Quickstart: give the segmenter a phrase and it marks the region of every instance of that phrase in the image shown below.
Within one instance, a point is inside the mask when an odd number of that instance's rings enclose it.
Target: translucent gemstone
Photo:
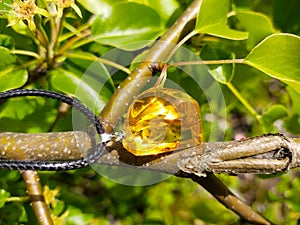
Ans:
[[[200,114],[200,109],[198,103],[194,99],[184,92],[176,89],[158,88],[151,88],[140,94],[133,102],[130,106],[125,119],[124,128],[126,135],[123,141],[123,146],[129,151],[135,155],[139,156],[146,155],[154,155],[198,145],[202,140],[202,132]]]

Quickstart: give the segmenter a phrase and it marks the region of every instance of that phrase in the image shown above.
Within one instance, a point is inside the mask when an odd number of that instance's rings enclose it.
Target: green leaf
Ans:
[[[226,224],[226,223],[234,221],[236,219],[231,215],[226,213],[226,208],[224,207],[220,204],[219,205],[215,204],[213,199],[206,199],[205,201],[201,202],[194,206],[193,210],[196,216],[196,217],[200,219],[208,224]],[[221,220],[219,219],[222,218]]]
[[[224,65],[219,65],[209,69],[209,73],[213,76],[215,80],[221,83],[225,84],[231,81],[232,78],[234,73],[234,64],[222,64]]]
[[[25,118],[26,116],[30,115],[36,111],[45,104],[45,99],[41,98],[31,97],[21,97],[19,98],[13,98],[6,102],[1,107],[0,114],[0,118],[8,118],[17,120],[21,120]]]
[[[3,207],[7,200],[10,196],[10,193],[4,190],[5,189],[0,189],[0,208]]]
[[[300,100],[299,102],[300,97],[300,93],[295,91],[293,88],[289,87],[286,88],[288,94],[289,94],[291,102],[292,102],[291,107],[290,114],[289,116],[285,122],[285,126],[287,130],[295,134],[299,134],[300,130]]]
[[[24,69],[20,69],[15,65],[17,61],[17,57],[13,54],[11,53],[9,49],[4,47],[0,46],[0,53],[1,57],[0,64],[0,91],[5,91],[11,89],[20,87],[25,84],[28,78],[28,74],[26,70]],[[5,35],[1,35],[0,38],[0,43],[6,45],[10,46],[11,41],[9,37]]]
[[[15,63],[16,61],[16,56],[10,53],[10,50],[4,47],[0,46],[0,53],[1,57],[0,64],[0,70],[6,69],[7,67],[8,66]]]
[[[208,34],[219,37],[234,40],[242,40],[247,39],[249,33],[230,29],[227,25],[227,13],[228,15],[230,0],[202,0],[196,23],[196,27],[195,29],[197,33],[203,33]]]
[[[0,91],[5,91],[11,89],[18,88],[22,86],[27,82],[28,78],[28,74],[27,70],[23,69],[20,69],[15,71],[11,71],[11,73],[9,69],[7,70],[2,71],[4,72],[0,72]],[[13,67],[12,70],[14,69]]]
[[[86,9],[92,13],[97,15],[99,14],[103,15],[107,15],[107,13],[111,12],[113,5],[126,1],[127,0],[117,0],[119,1],[111,0],[78,0],[79,3]]]
[[[144,40],[152,40],[157,38],[162,31],[160,18],[157,12],[153,9],[147,6],[135,3],[127,3],[120,3],[113,6],[111,10],[104,15],[99,15],[95,20],[92,25],[92,34],[96,42],[104,45],[108,45],[116,47],[127,50],[135,50],[150,44]],[[140,41],[142,43],[135,43]]]
[[[262,115],[262,119],[264,122],[266,126],[271,125],[277,120],[287,116],[288,114],[286,108],[282,105],[273,105]]]
[[[57,109],[55,108],[57,105],[57,101],[51,99],[47,99],[39,97],[22,97],[10,99],[0,106],[0,116],[1,120],[0,125],[0,131],[19,132],[33,133],[42,132],[48,132],[49,128],[53,123],[57,115]]]
[[[95,76],[97,76],[97,80],[104,82],[109,81],[109,82],[113,88],[114,87],[114,83],[109,73],[106,69],[106,68],[102,63],[102,62],[97,61],[98,57],[88,52],[80,51],[73,51],[72,54],[68,56],[68,59],[64,65],[64,68],[70,72],[74,73],[78,76],[83,76],[81,75],[87,73],[91,73]],[[122,58],[121,52],[122,54],[122,50],[118,51],[118,56]]]
[[[174,12],[179,6],[178,2],[175,0],[166,0],[162,1],[160,0],[131,0],[131,2],[133,2],[146,5],[156,10],[156,11],[165,22],[169,20],[171,16]]]
[[[231,81],[233,77],[234,73],[235,65],[233,64],[224,64],[220,65],[208,65],[209,71],[209,72],[214,78],[217,81],[224,84]],[[214,60],[229,59],[233,59],[234,55],[231,53],[220,48],[215,48],[214,46],[210,46],[210,44],[208,44],[201,50],[201,54],[200,57],[204,59]]]
[[[247,40],[247,44],[248,48],[252,49],[252,48],[266,37],[276,32],[272,24],[272,22],[270,18],[263,14],[251,11],[238,11],[235,16],[237,17],[240,22],[244,25],[245,29],[249,32],[249,36]]]
[[[179,5],[177,1],[175,0],[163,0],[165,1],[157,0],[132,0],[129,2],[132,2],[140,4],[151,7],[152,8],[158,13],[161,19],[165,21],[165,22],[169,20],[169,19],[176,9],[178,9]],[[107,15],[107,13],[111,11],[114,5],[119,4],[122,2],[128,2],[125,0],[117,0],[119,1],[111,0],[78,0],[79,3],[86,8],[86,9],[94,14],[99,15]]]
[[[10,36],[4,34],[0,34],[0,46],[11,49],[13,47],[14,47],[12,39]]]
[[[289,34],[275,34],[270,36],[265,39],[259,44],[249,53],[244,62],[249,65],[265,73],[270,76],[278,79],[295,89],[299,94],[300,92],[300,37],[295,35]]]
[[[80,77],[74,73],[63,69],[56,69],[51,72],[51,83],[55,89],[59,90],[65,93],[68,93],[74,95],[85,104],[88,108],[93,109],[98,113],[102,110],[106,103],[107,99],[106,97],[100,95],[100,91],[104,91],[100,89],[104,84],[94,78],[89,76],[85,76],[84,78]],[[101,71],[98,72],[101,73]]]
[[[64,63],[64,69],[74,74],[81,79],[83,83],[87,83],[91,87],[101,95],[104,100],[108,100],[112,94],[112,91],[114,91],[115,85],[113,80],[108,69],[112,69],[109,67],[107,68],[103,63],[98,61],[96,56],[88,52],[78,51],[74,51]],[[122,52],[121,49],[118,53],[119,57],[122,57],[120,52]],[[77,93],[78,95],[80,91]]]
[[[293,88],[287,87],[286,86],[286,90],[290,97],[291,103],[292,101],[291,107],[291,111],[293,114],[297,114],[300,115],[300,100],[299,102],[300,97],[300,93],[296,92]]]
[[[67,224],[77,225],[84,224],[92,224],[91,221],[94,217],[94,215],[92,214],[84,213],[79,209],[73,206],[69,206],[67,209],[69,213],[68,214],[67,220]]]

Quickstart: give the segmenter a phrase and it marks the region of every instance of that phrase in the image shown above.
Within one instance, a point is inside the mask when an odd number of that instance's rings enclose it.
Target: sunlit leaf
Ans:
[[[157,0],[128,0],[131,2],[135,2],[140,4],[144,4],[156,10],[160,16],[164,21],[168,21],[170,17],[173,13],[179,6],[178,2],[175,0],[163,0],[165,1]]]
[[[0,189],[0,208],[3,207],[7,200],[10,196],[10,193],[4,190],[5,189]]]
[[[76,225],[83,224],[91,224],[91,220],[95,217],[93,216],[95,215],[86,213],[83,212],[79,209],[73,206],[69,206],[68,209],[69,214],[67,220],[68,224],[72,224]]]
[[[117,0],[119,1],[111,0],[78,0],[82,6],[94,14],[99,15],[97,14],[106,15],[111,12],[113,6],[122,2],[133,2],[151,7],[152,8],[159,14],[160,18],[164,20],[164,21],[168,21],[170,17],[179,6],[178,2],[175,0],[163,0],[165,1],[157,0],[128,0],[130,1],[122,0]]]
[[[222,224],[234,221],[236,219],[231,215],[226,213],[226,208],[221,205],[217,205],[213,204],[213,200],[211,199],[206,199],[205,201],[201,202],[199,202],[196,206],[195,204],[193,210],[198,219],[199,218],[209,224]],[[219,219],[222,218],[222,220]]]
[[[10,70],[4,70],[2,73],[0,70],[0,91],[5,91],[11,89],[18,88],[22,86],[26,83],[28,78],[28,74],[27,70],[23,69],[18,69],[20,70],[13,71],[13,69],[10,73]],[[8,71],[7,73],[5,72]]]
[[[57,112],[56,108],[54,108],[57,104],[56,100],[47,99],[39,97],[22,97],[11,99],[2,104],[0,110],[0,116],[1,120],[0,125],[0,131],[23,132],[31,133],[34,132],[45,132],[49,130],[49,128],[55,119]]]
[[[88,107],[93,110],[99,113],[105,105],[107,98],[100,95],[101,88],[99,90],[101,83],[92,77],[87,76],[83,79],[74,73],[62,69],[58,69],[51,72],[51,83],[55,89],[62,91],[64,93],[68,93],[76,96],[80,100]]]
[[[10,50],[4,47],[0,46],[0,53],[1,57],[0,64],[0,70],[6,69],[7,67],[8,66],[15,63],[16,61],[16,56],[10,53]]]
[[[9,49],[13,47],[14,45],[12,44],[14,44],[12,40],[12,37],[9,36],[4,34],[0,34],[0,46],[7,48],[9,48]]]
[[[114,5],[127,0],[117,0],[119,1],[111,0],[78,0],[79,3],[86,9],[94,14],[99,15],[97,14],[105,15],[110,14],[113,6]]]
[[[264,122],[266,126],[272,125],[274,121],[275,122],[277,120],[287,116],[288,115],[287,110],[283,105],[273,105],[262,115],[262,119]]]
[[[230,0],[202,0],[199,12],[197,18],[196,25],[195,29],[197,33],[202,33],[209,34],[215,36],[229,39],[234,40],[242,40],[248,38],[248,33],[231,29],[227,26],[227,13],[228,15]]]
[[[134,45],[128,45],[136,42],[156,39],[162,31],[160,18],[155,10],[147,6],[135,3],[120,3],[113,6],[111,10],[105,15],[99,15],[93,23],[92,26],[92,33],[93,37],[97,42],[101,44],[108,45],[120,48],[127,50],[132,50],[140,48],[145,46],[145,43]],[[146,44],[150,44],[147,41]]]
[[[219,65],[215,64],[217,65],[208,65],[209,71],[209,72],[214,78],[216,80],[221,83],[225,84],[230,81],[233,77],[235,68],[234,64],[223,64]],[[219,49],[213,47],[208,44],[202,49],[201,54],[201,58],[206,59],[213,60],[232,59],[234,58],[233,54],[231,54],[228,52],[219,48]]]
[[[249,48],[252,48],[266,37],[276,32],[272,24],[272,22],[270,18],[263,14],[251,11],[238,11],[235,15],[249,33],[249,36],[247,40],[247,44]]]
[[[295,89],[299,94],[300,92],[300,37],[295,35],[289,34],[275,34],[270,36],[265,39],[254,48],[245,59],[245,63],[258,69],[272,77],[276,78],[280,80]]]

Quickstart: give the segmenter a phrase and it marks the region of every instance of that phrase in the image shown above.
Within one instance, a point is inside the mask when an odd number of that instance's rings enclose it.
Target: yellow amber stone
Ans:
[[[198,145],[202,140],[202,133],[200,113],[200,109],[196,100],[181,90],[155,87],[147,90],[139,95],[130,106],[124,122],[125,137],[123,140],[123,146],[130,152],[137,156],[154,155]]]

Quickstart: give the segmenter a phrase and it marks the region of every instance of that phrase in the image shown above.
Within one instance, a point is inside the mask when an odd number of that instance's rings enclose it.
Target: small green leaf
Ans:
[[[300,100],[299,102],[300,97],[300,93],[296,92],[293,88],[287,87],[286,86],[286,90],[290,97],[291,103],[292,101],[291,108],[291,113],[295,114],[300,115]]]
[[[232,78],[234,73],[234,64],[222,64],[224,65],[219,65],[209,69],[209,73],[213,76],[215,80],[223,84],[225,84],[231,81]]]
[[[196,27],[195,29],[197,33],[202,33],[209,34],[215,36],[229,39],[234,40],[242,40],[247,39],[249,33],[230,29],[227,25],[227,13],[228,15],[230,0],[202,0],[196,23]]]
[[[217,81],[224,84],[231,81],[233,77],[234,73],[235,65],[233,64],[224,64],[220,65],[208,65],[209,71],[209,72],[214,78]],[[208,44],[202,49],[200,57],[204,59],[214,60],[229,59],[233,59],[235,56],[231,53],[222,49],[218,48],[216,48]]]
[[[247,40],[248,49],[249,48],[253,49],[252,48],[266,37],[276,32],[272,24],[272,22],[270,18],[263,14],[251,11],[238,11],[235,16],[237,17],[240,22],[244,25],[245,29],[249,32],[249,36]]]
[[[237,220],[231,215],[226,213],[226,208],[221,205],[217,205],[213,203],[213,199],[206,199],[205,201],[197,203],[194,207],[193,210],[197,218],[201,219],[203,221],[207,224],[224,224],[230,221],[233,222],[231,221]],[[219,219],[222,218],[222,220]]]
[[[69,213],[67,219],[67,224],[77,225],[84,224],[92,224],[91,220],[95,217],[93,216],[95,215],[86,213],[83,212],[79,209],[72,205],[70,205],[67,209]]]
[[[0,64],[0,70],[6,69],[6,67],[10,65],[15,63],[16,61],[16,56],[10,53],[10,50],[4,47],[0,46],[0,53],[1,57]]]
[[[3,207],[7,200],[10,196],[10,193],[4,190],[5,189],[0,189],[0,208]]]
[[[299,102],[300,97],[300,93],[295,91],[294,89],[290,87],[286,87],[287,92],[289,95],[292,103],[291,106],[290,114],[286,121],[285,122],[285,126],[287,130],[295,134],[299,134],[300,130],[300,100]]]
[[[27,82],[28,78],[28,74],[27,70],[23,69],[20,69],[15,71],[5,70],[2,72],[0,72],[0,91],[5,91],[11,89],[18,88],[22,86]]]
[[[12,37],[4,34],[0,34],[0,46],[11,49],[13,47],[14,47],[12,39]]]
[[[162,31],[160,18],[157,12],[153,9],[147,6],[131,2],[127,3],[120,3],[113,6],[111,10],[104,15],[99,15],[95,20],[92,25],[92,34],[94,37],[95,41],[101,44],[108,45],[116,47],[127,50],[134,50],[143,47],[150,43],[144,40],[152,40],[157,38]],[[139,44],[132,44],[137,42],[142,42]]]
[[[288,114],[286,108],[282,105],[273,105],[262,115],[262,119],[264,122],[266,126],[271,125],[277,120],[287,116]]]
[[[300,92],[300,37],[295,35],[289,34],[273,34],[265,39],[260,43],[249,53],[244,62],[249,65],[265,73],[270,76],[278,79],[295,89],[299,94]]]

